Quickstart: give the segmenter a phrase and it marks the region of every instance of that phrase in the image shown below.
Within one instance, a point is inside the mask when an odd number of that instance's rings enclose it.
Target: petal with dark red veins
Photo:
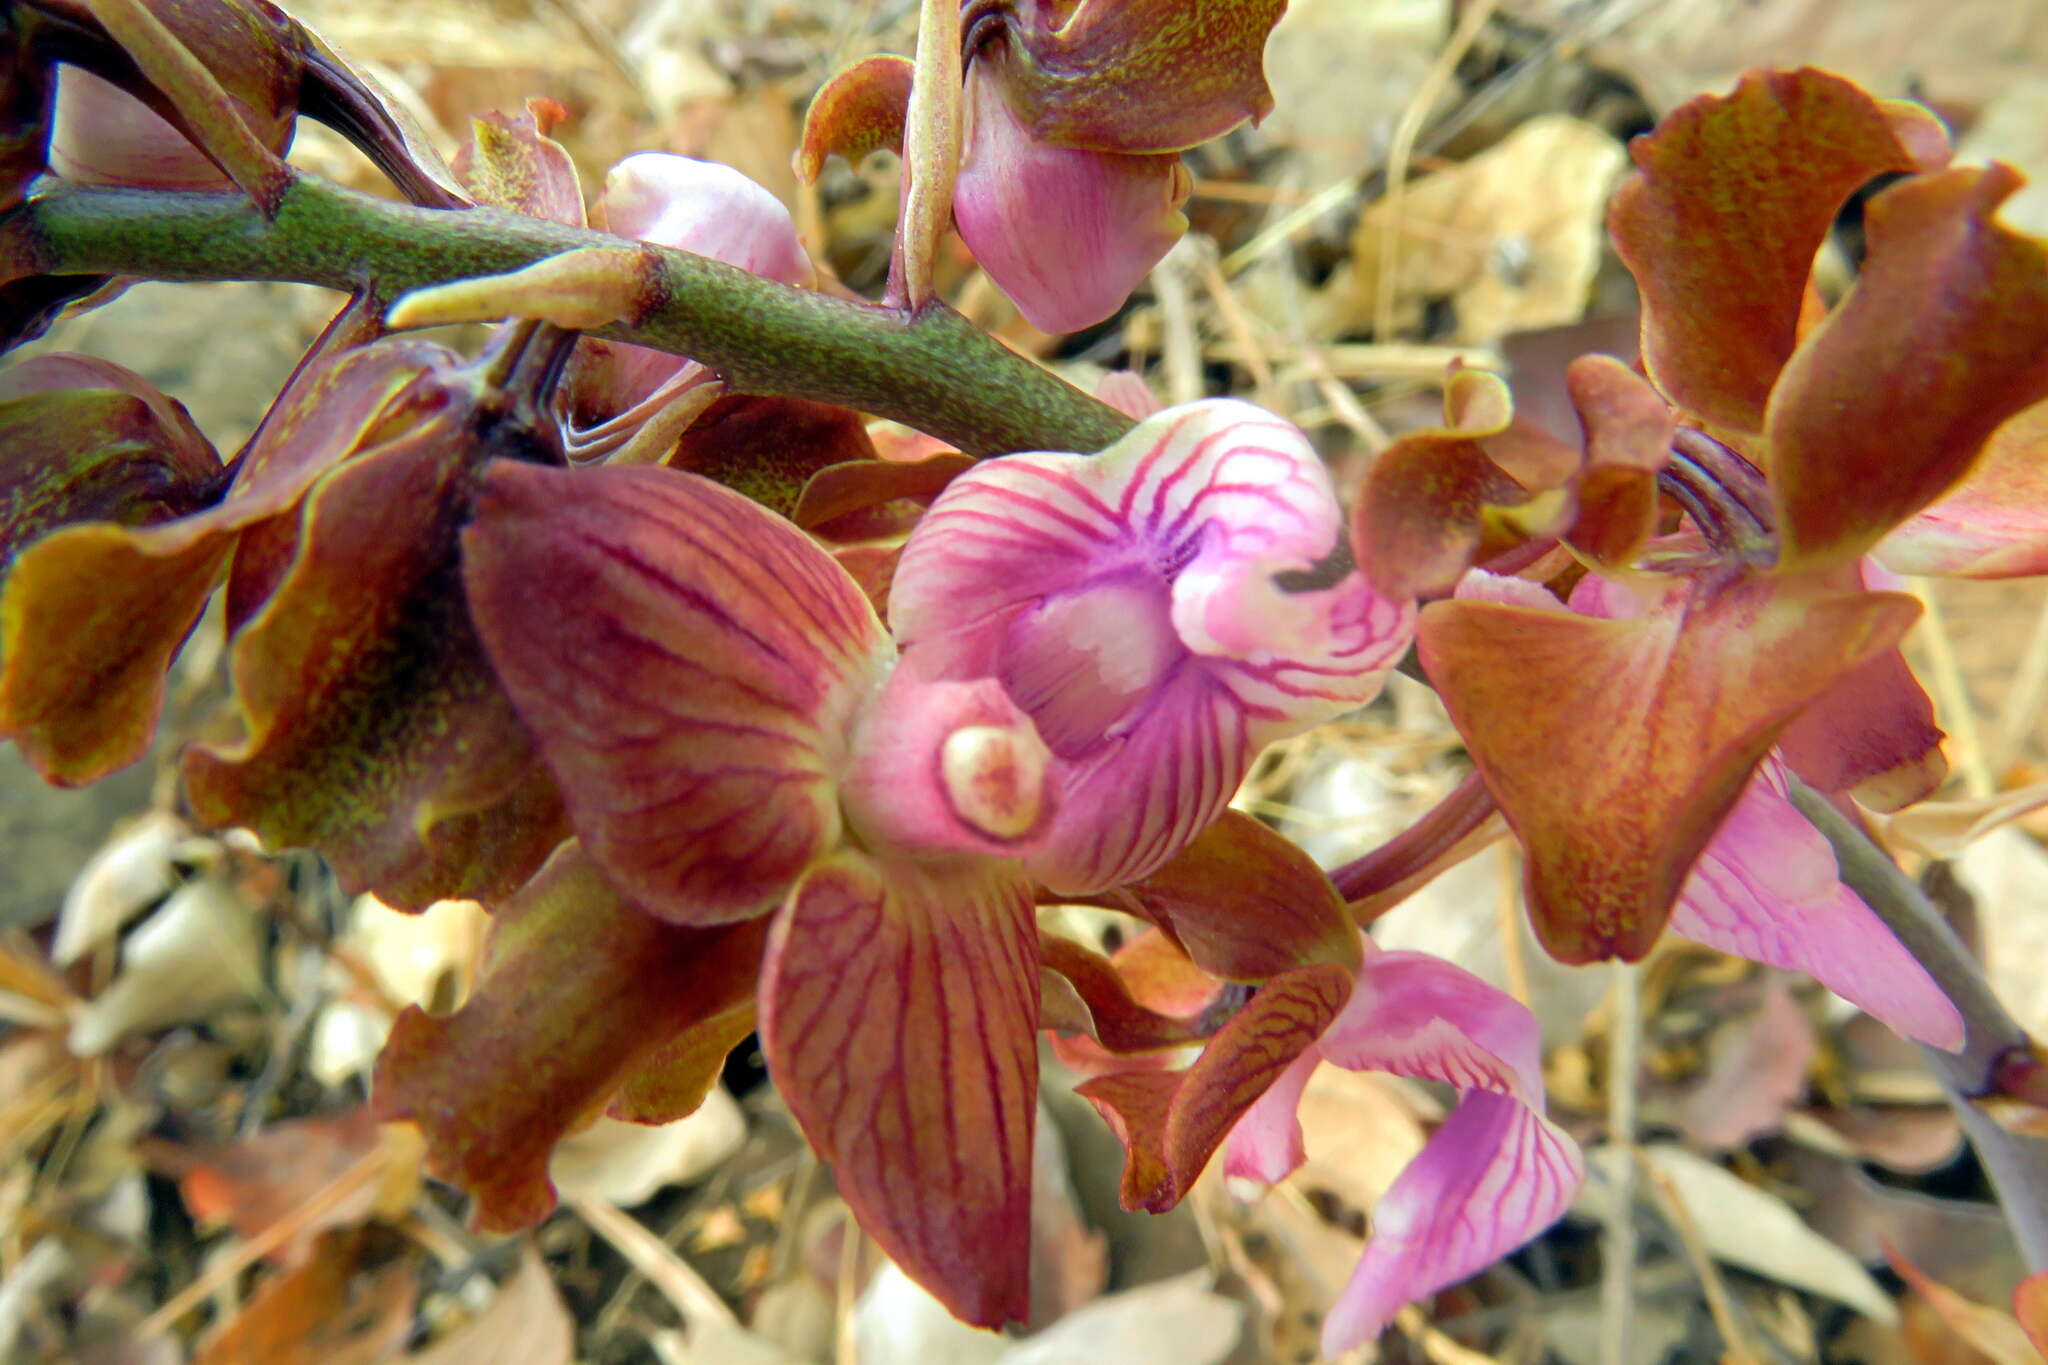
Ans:
[[[596,861],[623,891],[656,913],[682,923],[712,924],[760,914],[777,903],[810,864],[840,841],[837,792],[857,709],[890,661],[890,644],[861,590],[808,537],[738,494],[690,474],[660,468],[552,469],[500,460],[488,468],[463,537],[463,567],[472,611],[494,664],[562,787],[573,823]]]
[[[1181,209],[1192,183],[1177,154],[1131,155],[1054,146],[1035,139],[1016,118],[978,60],[967,76],[968,142],[953,196],[954,222],[964,243],[1032,325],[1052,334],[1076,331],[1105,320],[1121,308],[1137,285],[1187,228]]]
[[[1761,432],[1767,397],[1799,340],[1800,315],[1815,255],[1849,194],[1885,173],[1933,169],[1945,163],[1947,148],[1938,124],[1917,106],[1879,100],[1842,78],[1809,68],[1791,72],[1752,72],[1727,96],[1704,96],[1668,114],[1652,133],[1630,144],[1639,173],[1616,193],[1609,215],[1610,232],[1641,293],[1643,356],[1649,375],[1673,402],[1735,435]]]
[[[1189,1020],[1156,1012],[1135,998],[1114,961],[1072,940],[1042,931],[1039,936],[1040,962],[1070,983],[1092,1026],[1089,1036],[1111,1052],[1142,1052],[1200,1041]]]
[[[428,426],[331,471],[307,498],[296,544],[280,584],[232,640],[230,666],[246,734],[238,742],[198,744],[186,752],[182,770],[195,811],[212,826],[251,826],[270,846],[316,848],[334,864],[343,885],[413,909],[447,898],[497,899],[519,888],[567,833],[559,796],[482,650],[465,607],[454,543],[467,502],[470,455],[466,431]]]
[[[555,1205],[547,1165],[554,1146],[575,1127],[611,1105],[625,1117],[650,1122],[679,1118],[680,1102],[707,1093],[725,1056],[719,1045],[745,1032],[733,1020],[749,1010],[767,921],[706,930],[663,924],[619,896],[573,842],[568,844],[494,918],[480,986],[460,1011],[437,1018],[412,1006],[399,1017],[376,1067],[372,1101],[381,1119],[411,1119],[427,1137],[428,1171],[473,1195],[481,1227],[504,1232],[538,1223]]]
[[[760,988],[762,1041],[773,1079],[813,1145],[834,1167],[840,1190],[866,1230],[894,1261],[962,1320],[987,1328],[1027,1317],[1032,1140],[1037,1080],[1038,954],[1029,888],[1014,871],[987,859],[915,865],[844,852],[815,866],[796,887],[774,925]]]
[[[1036,452],[987,461],[955,479],[933,504],[906,545],[891,591],[890,617],[909,661],[933,678],[998,678],[1070,770],[1056,828],[1028,870],[1057,891],[1076,895],[1133,879],[1159,866],[1220,813],[1259,746],[1365,703],[1406,646],[1413,609],[1375,594],[1358,573],[1297,585],[1338,545],[1342,524],[1327,473],[1300,431],[1247,403],[1213,400],[1161,411],[1097,457]]]
[[[1670,923],[1673,933],[1766,965],[1804,972],[1908,1038],[1952,1051],[1963,1043],[1963,1022],[1953,1003],[1877,915],[1841,882],[1831,847],[1785,796],[1784,767],[1776,757],[1766,757],[1696,863],[1681,892]]]
[[[1961,480],[2000,424],[2048,395],[2048,245],[1997,224],[1993,213],[2023,182],[2009,167],[1960,169],[1900,182],[1872,199],[1865,216],[1867,255],[1857,281],[1841,303],[1798,349],[1771,396],[1767,420],[1770,484],[1779,504],[1780,564],[1850,561]]]
[[[1272,978],[1214,1035],[1195,1065],[1180,1071],[1137,1070],[1096,1077],[1076,1089],[1096,1106],[1127,1147],[1127,1160],[1120,1197],[1124,1207],[1161,1212],[1177,1204],[1239,1120],[1311,1049],[1351,995],[1353,971],[1337,964],[1320,964],[1288,970]]]
[[[1526,849],[1529,904],[1539,937],[1552,954],[1568,962],[1644,955],[1660,932],[1686,873],[1780,728],[1835,680],[1894,644],[1918,613],[1917,603],[1896,594],[1831,594],[1796,581],[1705,579],[1676,581],[1640,616],[1605,620],[1482,601],[1441,601],[1424,610],[1419,636],[1422,661],[1495,799]]]

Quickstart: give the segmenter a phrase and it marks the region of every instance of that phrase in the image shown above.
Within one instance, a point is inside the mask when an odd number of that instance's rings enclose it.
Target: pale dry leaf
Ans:
[[[2048,234],[2048,77],[2033,73],[2017,80],[1989,103],[1978,120],[1957,143],[1957,159],[1970,165],[1996,160],[2016,167],[2029,181],[1999,207],[1999,219],[2015,230],[2037,235]]]
[[[1890,1264],[1951,1331],[1992,1365],[2038,1365],[2040,1358],[2018,1320],[2008,1311],[1975,1301],[1933,1279],[1893,1249],[1886,1248]]]
[[[365,894],[352,903],[341,943],[367,966],[393,1002],[443,1012],[459,1006],[472,977],[490,916],[476,901],[439,901],[417,915],[400,912]],[[328,964],[328,985],[339,997],[323,1011],[313,1030],[309,1070],[326,1085],[337,1086],[369,1067],[390,1031],[391,1018],[379,1005],[347,999],[350,980],[339,964]]]
[[[488,1362],[492,1365],[569,1365],[575,1358],[575,1326],[555,1287],[549,1268],[530,1244],[523,1250],[517,1271],[500,1286],[488,1306],[472,1320],[422,1350],[406,1355],[407,1365],[470,1365],[474,1362]]]
[[[1940,107],[1972,108],[2039,69],[2048,51],[2048,7],[2009,0],[1909,0],[1905,3],[1846,3],[1842,0],[1691,0],[1611,0],[1590,6],[1583,0],[1504,0],[1501,11],[1524,22],[1591,37],[1590,60],[1628,76],[1659,115],[1698,92],[1727,90],[1748,67],[1816,65],[1831,69],[1883,95],[1914,95]]]
[[[853,1326],[856,1358],[864,1365],[922,1365],[934,1361],[945,1361],[952,1365],[995,1365],[1004,1359],[1009,1345],[1001,1335],[961,1324],[939,1302],[892,1263],[886,1263],[873,1276],[855,1304]]]
[[[1396,125],[1450,31],[1449,0],[1293,0],[1270,36],[1265,53],[1265,72],[1276,103],[1259,131],[1297,155],[1305,182],[1314,189],[1377,163],[1384,155]],[[1456,99],[1457,90],[1446,88],[1441,103]]]
[[[739,1149],[746,1136],[746,1123],[738,1105],[723,1086],[715,1086],[695,1113],[664,1125],[642,1125],[603,1117],[558,1145],[550,1163],[550,1177],[564,1199],[599,1199],[624,1208],[636,1207],[667,1186],[689,1184],[713,1170]]]
[[[51,950],[51,961],[61,967],[77,961],[89,951],[114,937],[124,924],[174,888],[178,879],[172,853],[189,832],[183,822],[167,812],[149,812],[115,834],[86,864],[68,890],[60,910]]]
[[[1870,816],[1888,841],[1929,858],[1953,859],[1980,838],[2048,804],[2048,783],[2038,783],[1985,798],[1923,802],[1892,814]]]
[[[1332,276],[1320,297],[1319,335],[1328,337],[1364,329],[1373,318],[1390,219],[1399,225],[1399,250],[1394,263],[1397,316],[1417,321],[1426,300],[1448,298],[1457,317],[1452,340],[1483,344],[1514,332],[1572,322],[1582,317],[1604,247],[1604,213],[1609,195],[1628,163],[1621,143],[1597,125],[1563,115],[1545,115],[1527,121],[1492,148],[1456,166],[1410,181],[1398,199],[1381,200],[1363,213],[1352,238],[1352,258]]]
[[[1781,1128],[1788,1109],[1805,1094],[1808,1068],[1817,1050],[1813,1029],[1781,980],[1773,980],[1766,989],[1758,1009],[1715,1030],[1708,1043],[1707,1073],[1680,1103],[1679,1125],[1688,1138],[1708,1150],[1728,1150]]]
[[[106,990],[74,1011],[68,1044],[78,1056],[99,1056],[125,1036],[206,1018],[221,1008],[262,994],[259,924],[254,911],[231,882],[209,875],[182,886],[132,932],[123,944],[119,972]]]
[[[1975,898],[1987,974],[1997,995],[2020,1024],[2035,1036],[2048,1035],[2048,974],[2041,969],[2048,960],[2048,852],[2021,830],[2008,827],[1994,831],[1964,850],[1954,864],[1957,875]]]
[[[1000,1358],[1002,1365],[1093,1365],[1106,1360],[1124,1365],[1217,1365],[1235,1350],[1244,1311],[1237,1302],[1211,1291],[1212,1278],[1207,1270],[1103,1297],[1038,1334],[1010,1347]]]
[[[692,1322],[687,1332],[670,1329],[649,1334],[648,1342],[664,1365],[808,1365],[805,1360],[791,1354],[766,1339],[739,1326],[714,1321]]]
[[[1783,1199],[1748,1183],[1713,1162],[1673,1143],[1648,1144],[1642,1151],[1668,1181],[1673,1196],[1685,1207],[1705,1248],[1715,1260],[1846,1305],[1882,1323],[1896,1322],[1896,1307],[1858,1260],[1807,1226]],[[1610,1145],[1588,1151],[1588,1180],[1575,1207],[1578,1214],[1602,1220],[1616,1195],[1618,1170],[1631,1159],[1628,1150]]]

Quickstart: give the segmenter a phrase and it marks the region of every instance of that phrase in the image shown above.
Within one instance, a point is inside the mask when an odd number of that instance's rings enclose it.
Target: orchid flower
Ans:
[[[488,471],[464,545],[464,572],[481,637],[557,780],[587,854],[621,893],[670,925],[703,930],[772,916],[759,983],[761,1037],[779,1088],[868,1230],[895,1260],[964,1319],[989,1326],[1023,1315],[1039,975],[1032,881],[1096,888],[1158,868],[1219,815],[1261,744],[1361,704],[1405,647],[1411,611],[1378,598],[1357,574],[1288,595],[1274,578],[1309,570],[1335,544],[1342,524],[1326,474],[1300,432],[1244,403],[1215,400],[1160,412],[1100,455],[1024,454],[986,462],[957,477],[909,538],[890,593],[891,636],[853,580],[805,535],[728,489],[670,468],[553,469],[502,461]]]
[[[1878,101],[1834,76],[1808,71],[1747,77],[1732,95],[1695,100],[1633,146],[1640,174],[1616,196],[1611,229],[1643,292],[1646,383],[1613,361],[1581,359],[1569,375],[1586,437],[1569,477],[1516,442],[1502,403],[1464,401],[1446,413],[1451,425],[1388,451],[1369,479],[1354,540],[1381,590],[1448,591],[1464,568],[1521,535],[1560,540],[1593,577],[1628,589],[1631,611],[1591,616],[1470,598],[1431,603],[1418,621],[1418,651],[1493,798],[1527,851],[1528,902],[1541,941],[1567,962],[1647,953],[1701,856],[1773,746],[1823,789],[1893,807],[1922,797],[1942,776],[1930,707],[1896,652],[1918,605],[1900,593],[1872,589],[1863,558],[1898,525],[1962,478],[2001,422],[2048,395],[2048,252],[1992,218],[2019,180],[2006,168],[1940,170],[1947,147],[1924,110]],[[1841,303],[1819,320],[1808,300],[1812,259],[1844,197],[1884,172],[1913,172],[1870,201],[1863,273]],[[1657,539],[1660,496],[1685,516],[1687,535]],[[1406,581],[1416,563],[1429,565],[1430,583]]]
[[[1051,333],[1073,332],[1110,318],[1188,226],[1181,210],[1193,186],[1179,153],[1269,112],[1273,102],[1260,66],[1265,38],[1285,7],[1281,0],[1149,0],[1050,6],[1031,0],[962,0],[965,141],[951,202],[954,224],[975,258],[1034,326]],[[899,145],[912,77],[908,59],[878,55],[844,69],[820,90],[806,119],[799,169],[814,179],[829,153],[855,160],[878,147]]]
[[[1287,1177],[1304,1159],[1303,1133],[1295,1111],[1313,1072],[1323,1061],[1355,1071],[1380,1071],[1450,1085],[1459,1091],[1459,1105],[1371,1210],[1372,1232],[1366,1250],[1322,1326],[1322,1352],[1333,1358],[1375,1338],[1404,1305],[1463,1280],[1537,1236],[1564,1214],[1585,1178],[1579,1145],[1545,1116],[1539,1029],[1528,1009],[1466,971],[1425,953],[1376,949],[1368,940],[1356,983],[1343,1010],[1233,1126],[1226,1144],[1226,1174],[1270,1185]]]
[[[1774,750],[1763,758],[1689,872],[1678,894],[1668,927],[1676,935],[1765,965],[1804,972],[1907,1038],[1952,1050],[1963,1042],[1963,1021],[1954,1004],[1885,923],[1842,882],[1829,844],[1789,801],[1787,764]],[[1483,600],[1555,612],[1568,609],[1542,587],[1527,581],[1474,570],[1457,589],[1460,600]],[[1572,594],[1570,611],[1610,619],[1637,614],[1641,605],[1626,588],[1589,574]]]

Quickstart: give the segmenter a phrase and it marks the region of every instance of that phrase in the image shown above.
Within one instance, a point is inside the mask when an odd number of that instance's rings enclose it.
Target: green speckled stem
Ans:
[[[688,252],[661,250],[661,298],[638,325],[607,328],[596,334],[690,356],[721,372],[736,391],[813,399],[897,419],[979,456],[1035,449],[1095,451],[1130,429],[1129,419],[1004,347],[942,304],[911,313],[786,287]],[[618,238],[491,209],[431,210],[383,201],[304,176],[286,191],[275,219],[266,219],[242,196],[66,187],[34,199],[0,220],[0,258],[42,274],[117,274],[176,281],[262,280],[309,283],[347,291],[370,286],[387,301],[417,287],[509,271],[571,248],[617,244]]]

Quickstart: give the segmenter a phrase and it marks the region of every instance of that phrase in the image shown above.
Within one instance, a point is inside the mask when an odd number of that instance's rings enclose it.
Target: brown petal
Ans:
[[[678,1118],[677,1103],[648,1103],[653,1090],[680,1098],[707,1093],[723,1057],[716,1040],[732,1037],[734,1013],[748,1008],[766,931],[765,921],[705,931],[656,921],[619,895],[573,842],[566,843],[495,918],[481,985],[461,1010],[435,1018],[414,1007],[401,1014],[377,1065],[372,1100],[381,1118],[415,1121],[428,1139],[428,1171],[474,1196],[480,1226],[502,1232],[536,1223],[554,1207],[555,1194],[546,1172],[556,1142],[611,1103],[627,1118]]]
[[[818,90],[806,114],[796,164],[799,175],[808,183],[816,181],[830,155],[843,156],[856,167],[873,151],[888,150],[900,153],[915,66],[910,59],[895,54],[875,54],[837,72]]]
[[[1945,163],[1947,150],[1938,125],[1918,107],[1878,100],[1842,78],[1809,68],[1791,72],[1751,72],[1728,96],[1704,96],[1675,110],[1630,148],[1639,173],[1616,194],[1608,222],[1617,250],[1637,280],[1643,307],[1643,356],[1650,375],[1674,403],[1739,436],[1762,431],[1766,399],[1798,341],[1800,313],[1814,257],[1848,195],[1884,173],[1933,169]]]
[[[1293,969],[1272,978],[1213,1038],[1193,1067],[1178,1071],[1140,1070],[1096,1077],[1076,1089],[1093,1103],[1127,1146],[1127,1160],[1120,1196],[1125,1208],[1162,1212],[1179,1203],[1235,1123],[1285,1070],[1318,1039],[1350,997],[1355,969],[1327,963]]]
[[[1285,9],[1285,0],[1081,0],[1077,5],[1005,4],[999,47],[983,48],[974,61],[994,65],[1008,102],[1039,140],[1058,146],[1117,153],[1167,153],[1192,147],[1269,113],[1274,101],[1262,71],[1265,40]]]
[[[1344,901],[1325,873],[1293,843],[1248,815],[1230,809],[1168,864],[1125,889],[1143,913],[1172,934],[1204,971],[1227,980],[1260,982],[1287,970],[1317,962],[1334,962],[1355,970],[1361,949]]]
[[[1657,939],[1688,870],[1785,722],[1837,679],[1894,644],[1919,611],[1913,600],[1896,594],[1828,593],[1797,581],[1725,580],[1676,582],[1640,616],[1600,620],[1544,609],[1462,600],[1433,604],[1423,612],[1418,637],[1422,660],[1494,798],[1528,852],[1527,881],[1532,919],[1547,950],[1565,962],[1642,957]]]
[[[2024,408],[2048,396],[2048,246],[1995,223],[1993,213],[2022,183],[2015,171],[1997,165],[1984,169],[1959,169],[1902,182],[1873,199],[1866,214],[1867,257],[1856,285],[1793,357],[1772,395],[1767,420],[1772,488],[1778,500],[1783,563],[1848,560],[1860,555],[1963,477],[1997,427]]]
[[[585,227],[585,207],[575,167],[565,147],[547,135],[567,114],[553,99],[529,99],[523,113],[515,115],[494,112],[472,119],[470,139],[456,152],[451,168],[465,189],[480,203],[574,227]]]
[[[443,898],[496,898],[519,887],[566,832],[558,796],[484,655],[466,611],[454,549],[467,498],[468,446],[463,434],[431,424],[332,471],[308,498],[295,555],[275,592],[233,639],[231,668],[246,735],[237,743],[194,746],[184,758],[184,772],[194,809],[212,825],[249,825],[270,845],[315,847],[334,863],[344,885],[414,909]]]

